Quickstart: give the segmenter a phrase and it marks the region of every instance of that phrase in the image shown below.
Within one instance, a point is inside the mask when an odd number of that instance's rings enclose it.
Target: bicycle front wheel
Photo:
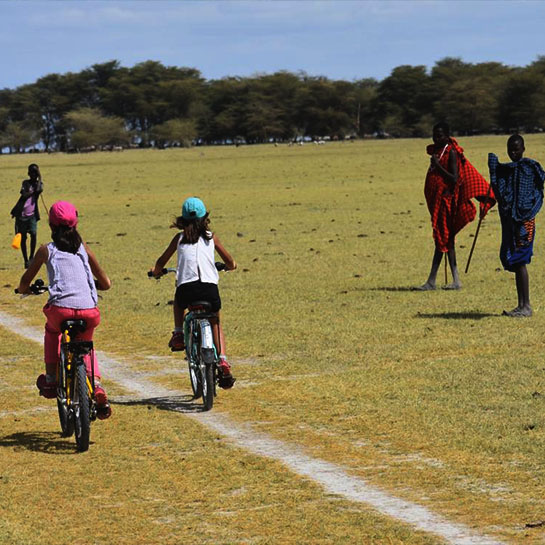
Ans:
[[[73,435],[74,431],[74,424],[71,411],[67,404],[67,386],[66,384],[67,380],[65,368],[65,360],[64,353],[61,349],[58,378],[57,403],[59,418],[61,429],[61,433],[63,437],[69,437]]]
[[[66,403],[66,393],[63,389],[63,399],[57,399],[57,404],[60,424],[61,426],[61,435],[64,437],[71,437],[74,433],[74,424],[72,416],[68,407]]]
[[[74,390],[74,394],[73,407],[77,449],[81,452],[87,451],[89,447],[90,435],[90,408],[91,402],[87,385],[87,378],[85,365],[80,363],[76,368]]]

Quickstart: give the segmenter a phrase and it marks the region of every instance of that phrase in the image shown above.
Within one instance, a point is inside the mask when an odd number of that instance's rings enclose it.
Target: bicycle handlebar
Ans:
[[[158,278],[157,276],[156,279],[160,279],[162,275],[163,276],[171,272],[176,272],[177,268],[164,268],[161,270],[161,274]],[[215,262],[215,266],[218,271],[226,270],[226,266],[225,263],[221,262]],[[147,272],[148,277],[150,278],[154,277],[153,272],[151,270]]]
[[[30,293],[21,294],[22,298],[30,295],[39,295],[49,290],[49,286],[45,285],[43,279],[37,279],[34,283],[29,286]],[[17,295],[20,293],[16,287],[14,291]]]

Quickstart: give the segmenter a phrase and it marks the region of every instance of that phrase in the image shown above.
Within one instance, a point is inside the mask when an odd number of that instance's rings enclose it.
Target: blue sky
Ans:
[[[545,53],[545,0],[180,0],[176,1],[152,0],[64,0],[0,0],[0,88],[13,88],[50,73],[77,72],[96,63],[117,59],[126,67],[152,58],[164,64],[197,68],[205,78],[212,79],[235,75],[242,76],[286,70],[349,80],[370,77],[382,79],[388,76],[393,68],[403,64],[433,66],[436,61],[448,56],[460,57],[467,62],[499,61],[507,65],[525,66]]]

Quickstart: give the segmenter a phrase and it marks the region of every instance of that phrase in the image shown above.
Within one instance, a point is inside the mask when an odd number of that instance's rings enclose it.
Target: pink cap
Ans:
[[[78,216],[77,211],[73,204],[67,201],[58,201],[52,205],[49,211],[49,223],[54,226],[65,225],[69,227],[75,227],[78,222]]]

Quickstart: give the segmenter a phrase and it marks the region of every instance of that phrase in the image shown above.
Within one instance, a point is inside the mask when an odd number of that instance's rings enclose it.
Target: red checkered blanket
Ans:
[[[433,236],[437,249],[442,252],[446,252],[454,247],[455,235],[476,217],[476,208],[471,199],[476,198],[480,203],[480,213],[483,217],[496,202],[491,186],[465,157],[463,151],[454,138],[450,138],[446,147],[441,150],[437,150],[434,145],[427,146],[427,152],[430,156],[435,153],[438,157],[441,165],[447,171],[450,152],[453,148],[456,152],[458,167],[458,180],[455,186],[444,179],[437,169],[430,167],[426,176],[424,192],[431,217]]]

